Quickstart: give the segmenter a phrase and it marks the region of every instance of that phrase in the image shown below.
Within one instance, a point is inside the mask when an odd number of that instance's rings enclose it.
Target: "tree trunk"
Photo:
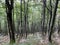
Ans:
[[[58,6],[58,4],[59,0],[56,0],[54,11],[51,23],[51,24],[50,28],[51,26],[50,31],[49,38],[49,42],[51,42],[52,44],[51,34],[52,36],[54,24],[55,22],[56,14]]]
[[[43,17],[42,24],[42,34],[45,35],[44,32],[45,34],[45,28],[44,30],[45,26],[45,17],[46,13],[45,15],[46,7],[46,0],[43,0],[43,14],[42,19]]]
[[[12,19],[12,15],[13,5],[13,0],[5,0],[6,2],[6,12],[7,16],[8,26],[10,38],[10,43],[13,43],[11,44],[15,43],[15,37],[13,24],[12,21],[13,23]]]

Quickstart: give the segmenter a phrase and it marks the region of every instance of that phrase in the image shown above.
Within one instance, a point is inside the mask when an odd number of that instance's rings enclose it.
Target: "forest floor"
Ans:
[[[40,33],[35,33],[34,35],[33,34],[30,34],[27,36],[27,39],[26,38],[23,38],[19,40],[19,44],[18,45],[50,45],[48,44],[48,37],[47,36],[42,36]],[[60,36],[55,32],[52,37],[52,40],[53,40],[53,45],[60,45]],[[3,36],[2,35],[0,36],[0,45],[5,45],[5,44],[8,45],[8,44],[10,40],[9,40],[9,36]],[[16,45],[17,45],[17,44]]]

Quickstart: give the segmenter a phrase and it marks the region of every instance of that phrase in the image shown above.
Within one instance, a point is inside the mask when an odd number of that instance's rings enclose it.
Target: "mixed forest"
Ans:
[[[60,45],[60,0],[0,0],[0,45]]]

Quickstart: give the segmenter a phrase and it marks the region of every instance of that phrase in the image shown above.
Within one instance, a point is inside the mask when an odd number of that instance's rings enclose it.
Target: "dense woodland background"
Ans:
[[[13,45],[13,44],[20,45],[60,45],[60,0],[0,0],[0,45],[6,45],[4,44],[8,45],[10,44]]]

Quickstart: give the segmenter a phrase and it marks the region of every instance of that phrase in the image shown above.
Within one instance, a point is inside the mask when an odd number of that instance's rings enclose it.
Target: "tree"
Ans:
[[[24,28],[25,26],[24,30],[25,28],[26,37],[27,39],[27,35],[28,25],[29,25],[28,22],[28,4],[29,0],[26,2],[25,1],[25,0],[24,1],[24,26],[25,24]]]
[[[49,3],[50,3],[50,7],[49,12],[50,14],[49,21],[48,31],[49,33],[51,21],[53,11],[52,13],[52,0],[50,0]]]
[[[8,26],[10,38],[10,43],[13,43],[11,44],[15,43],[15,37],[13,24],[12,21],[13,23],[12,19],[12,15],[13,5],[13,1],[15,0],[5,0],[6,6],[6,12],[7,16]]]
[[[45,30],[45,22],[46,10],[46,0],[43,0],[43,10],[42,21],[42,33],[44,36]],[[43,33],[43,31],[44,31],[44,32]]]
[[[53,29],[55,21],[57,9],[58,8],[58,4],[59,0],[56,0],[55,6],[53,14],[53,17],[51,19],[51,23],[50,27],[51,25],[50,29],[49,40],[52,44],[51,34],[52,36],[53,30]]]
[[[20,6],[20,15],[21,21],[20,19],[21,23],[20,21],[21,27],[21,33],[20,33],[22,37],[23,35],[23,30],[22,26],[23,28],[22,21],[22,0],[20,2],[21,6],[20,4],[21,8]]]

